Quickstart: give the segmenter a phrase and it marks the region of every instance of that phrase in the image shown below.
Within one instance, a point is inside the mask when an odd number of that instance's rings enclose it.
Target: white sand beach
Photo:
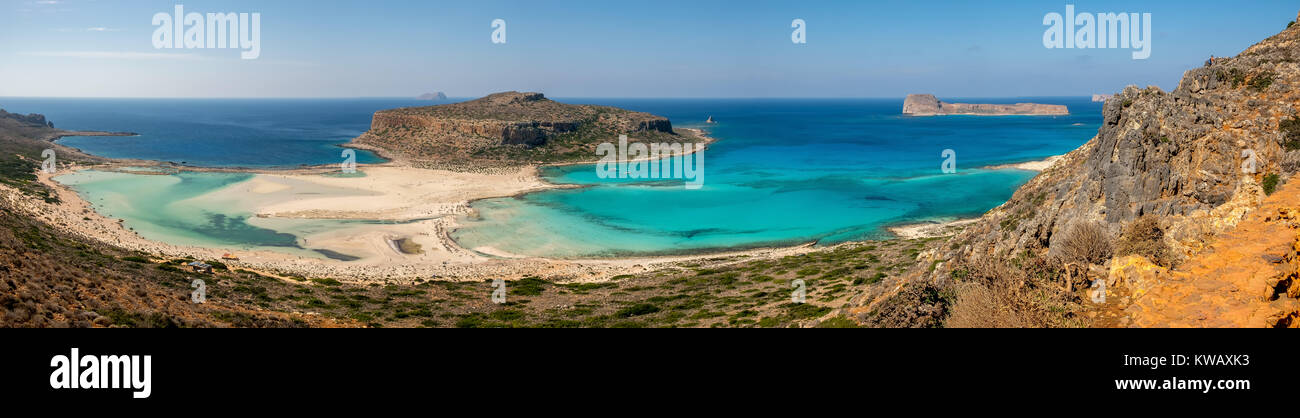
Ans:
[[[1065,156],[1059,155],[1041,160],[1010,164],[1005,164],[982,167],[980,168],[993,170],[1008,169],[1014,169],[1030,171],[1045,171]]]
[[[900,225],[887,228],[894,235],[902,239],[916,239],[941,237],[953,235],[963,227],[970,224],[977,222],[980,218],[972,218],[970,219],[962,219],[944,222],[934,222]]]
[[[462,248],[448,236],[456,227],[455,216],[471,211],[469,203],[478,199],[509,196],[557,187],[538,178],[536,167],[524,167],[512,172],[468,173],[385,165],[360,167],[363,177],[324,176],[318,169],[257,173],[252,179],[200,196],[206,203],[236,202],[258,214],[247,222],[255,226],[277,229],[277,224],[305,220],[347,219],[401,221],[388,223],[364,223],[321,231],[299,237],[304,248],[322,249],[360,258],[352,262],[269,250],[235,251],[225,248],[176,245],[150,240],[125,227],[121,221],[101,215],[76,192],[42,172],[37,179],[56,190],[60,203],[49,204],[0,184],[0,197],[14,202],[14,206],[65,231],[127,249],[141,251],[159,259],[190,257],[203,260],[219,260],[224,254],[233,252],[240,260],[225,262],[232,267],[280,276],[325,277],[356,282],[409,283],[417,279],[478,280],[498,278],[515,279],[532,276],[565,281],[600,281],[616,275],[643,272],[701,259],[775,257],[812,252],[812,245],[692,255],[578,260],[523,257],[485,249],[470,251]],[[420,247],[417,254],[402,253],[390,241],[402,238]]]

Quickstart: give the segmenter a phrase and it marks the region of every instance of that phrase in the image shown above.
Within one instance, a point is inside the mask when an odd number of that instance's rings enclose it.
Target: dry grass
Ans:
[[[1061,263],[1066,264],[1072,263],[1080,265],[1101,264],[1110,258],[1113,252],[1110,239],[1104,230],[1097,223],[1076,223],[1069,227],[1064,237],[1054,249],[1054,253]]]
[[[1164,231],[1160,224],[1159,220],[1156,216],[1147,215],[1136,220],[1125,228],[1116,244],[1116,256],[1137,255],[1144,256],[1156,264],[1166,267],[1172,267],[1173,262],[1169,248],[1164,239]]]
[[[954,276],[964,280],[954,285],[956,296],[948,318],[945,322],[945,327],[966,328],[1076,327],[1087,325],[1085,321],[1073,314],[1083,309],[1078,294],[1061,290],[1058,279],[1062,276],[1058,266],[1043,258],[1025,255],[1011,259],[1009,263],[1002,260],[985,259],[963,265],[954,271]]]

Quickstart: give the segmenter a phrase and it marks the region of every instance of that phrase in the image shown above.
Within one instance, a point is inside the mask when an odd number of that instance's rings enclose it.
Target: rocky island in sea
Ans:
[[[448,100],[447,96],[442,92],[440,91],[435,93],[427,93],[417,96],[416,100],[431,101],[444,101]]]
[[[961,115],[985,115],[990,116],[1013,115],[1069,115],[1068,107],[1062,105],[1040,104],[1034,103],[994,104],[949,103],[938,100],[933,94],[909,94],[905,100],[902,114],[914,116]]]
[[[374,113],[370,129],[347,146],[379,151],[389,157],[422,162],[438,166],[482,166],[594,161],[598,143],[617,141],[619,134],[627,134],[630,142],[708,142],[694,130],[674,130],[670,121],[665,117],[606,106],[564,104],[550,100],[540,93],[512,92],[494,93],[472,101],[441,105],[384,110]]]

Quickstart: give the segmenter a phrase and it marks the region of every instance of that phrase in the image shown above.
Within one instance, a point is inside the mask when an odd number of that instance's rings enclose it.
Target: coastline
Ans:
[[[674,128],[690,132],[695,137],[703,140],[690,152],[684,152],[681,154],[675,154],[667,156],[661,156],[659,159],[693,155],[693,154],[704,151],[713,143],[717,141],[717,139],[708,135],[708,132],[701,128]],[[600,160],[588,160],[584,161],[540,164],[541,167],[556,167],[591,164],[597,164]],[[642,162],[655,160],[653,158],[647,157],[632,159],[626,161],[628,162]]]
[[[942,222],[934,221],[918,223],[901,224],[893,226],[887,228],[888,231],[899,239],[907,240],[945,237],[954,235],[966,226],[979,221],[980,217],[973,217],[971,218],[962,218],[954,220]]]
[[[358,166],[364,177],[335,177],[322,175],[340,171],[333,165],[276,169],[272,168],[194,167],[155,161],[100,158],[104,164],[64,171],[60,175],[83,170],[114,171],[136,174],[171,174],[183,171],[253,173],[253,178],[210,193],[208,198],[226,201],[254,202],[253,215],[247,222],[255,226],[290,220],[375,220],[395,223],[345,228],[299,237],[305,250],[321,250],[358,257],[353,261],[307,256],[266,249],[238,250],[239,261],[229,263],[232,267],[264,272],[283,277],[323,277],[365,283],[409,282],[432,277],[445,280],[474,281],[495,278],[516,279],[534,276],[562,281],[597,282],[619,275],[645,272],[703,260],[772,258],[814,251],[814,244],[736,249],[704,250],[687,254],[593,258],[557,258],[522,256],[488,248],[466,249],[450,237],[459,226],[455,218],[474,212],[470,204],[483,199],[514,197],[547,190],[588,186],[551,183],[538,175],[541,167],[595,163],[594,161],[552,164],[533,164],[468,173],[411,166],[411,162],[372,146],[348,143],[339,146],[370,150],[388,162]],[[40,181],[58,191],[61,203],[56,211],[36,210],[51,224],[91,239],[165,258],[188,257],[203,260],[217,260],[231,249],[178,245],[151,240],[128,228],[123,221],[101,215],[73,189],[41,173]],[[966,219],[942,223],[929,222],[887,227],[899,240],[951,235],[946,232],[974,221]],[[407,239],[424,250],[414,255],[393,249],[392,239]],[[717,140],[699,128],[678,128],[705,142],[698,152]],[[159,173],[128,171],[126,167],[160,167]],[[1024,169],[1042,161],[992,167]]]
[[[1017,163],[994,165],[979,167],[980,169],[995,170],[1014,169],[1018,170],[1042,172],[1050,168],[1065,157],[1063,155],[1056,155],[1044,159]]]
[[[536,175],[537,166],[523,167],[516,175],[450,172],[385,164],[378,166],[362,166],[368,176],[356,178],[323,177],[324,169],[283,170],[253,173],[255,178],[209,193],[206,198],[260,200],[258,216],[249,218],[250,223],[280,220],[343,219],[381,219],[410,222],[351,228],[304,237],[313,249],[374,250],[354,262],[312,257],[266,249],[235,250],[205,246],[180,245],[151,240],[128,228],[125,221],[103,215],[71,187],[55,181],[53,177],[106,167],[78,167],[52,175],[38,172],[38,181],[55,190],[60,202],[52,205],[32,199],[7,186],[0,186],[0,195],[28,214],[66,232],[162,259],[187,258],[218,261],[225,253],[235,253],[241,260],[226,262],[231,268],[262,272],[275,277],[331,278],[361,283],[411,283],[418,279],[434,278],[457,281],[478,281],[495,278],[516,279],[537,276],[561,281],[600,282],[618,275],[640,273],[704,260],[774,258],[814,251],[812,244],[674,255],[568,259],[539,257],[521,257],[510,254],[485,255],[462,247],[449,236],[458,225],[454,217],[470,212],[469,203],[475,200],[523,194],[565,186],[548,184]],[[327,195],[309,199],[282,199],[293,194],[292,182],[300,188],[369,183],[369,191],[390,190],[388,194],[378,196],[362,193],[351,196]],[[396,237],[410,240],[424,249],[419,255],[393,251],[389,242]],[[468,190],[459,186],[474,183],[478,189]],[[279,198],[267,197],[278,193],[285,194]]]

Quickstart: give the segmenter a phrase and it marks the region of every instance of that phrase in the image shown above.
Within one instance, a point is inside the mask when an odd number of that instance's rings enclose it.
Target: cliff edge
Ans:
[[[1239,240],[1232,232],[1300,169],[1300,26],[1294,25],[1230,58],[1221,58],[1185,72],[1177,88],[1169,93],[1153,86],[1142,89],[1131,85],[1105,102],[1103,123],[1096,136],[1020,188],[1009,201],[991,211],[957,237],[935,260],[951,261],[952,270],[934,277],[960,279],[971,270],[963,266],[1036,258],[1047,260],[1059,285],[1072,290],[1107,279],[1105,306],[1112,306],[1128,316],[1147,314],[1151,309],[1177,311],[1179,302],[1226,300],[1220,292],[1239,292],[1261,304],[1273,304],[1274,310],[1254,310],[1249,323],[1226,320],[1227,306],[1206,306],[1195,310],[1200,319],[1186,322],[1122,318],[1112,325],[1166,326],[1293,325],[1295,291],[1275,291],[1279,283],[1292,283],[1285,269],[1262,268],[1245,282],[1225,277],[1228,272],[1253,269],[1253,260],[1291,260],[1288,251],[1296,233],[1290,228],[1251,227],[1252,233],[1279,234],[1278,244],[1245,257],[1219,257],[1219,267],[1201,259],[1226,252],[1212,249]],[[1146,265],[1193,274],[1173,274],[1139,286],[1108,271],[1134,263],[1132,257],[1139,257]],[[1146,289],[1172,279],[1189,281],[1174,302],[1147,301]],[[1243,287],[1229,289],[1223,282],[1233,282]],[[1255,242],[1273,242],[1257,235]],[[1093,252],[1081,257],[1080,248]]]
[[[861,295],[846,312],[862,323],[881,326],[1019,327],[1137,326],[1142,327],[1300,327],[1300,245],[1296,232],[1300,225],[1300,186],[1287,184],[1300,167],[1300,27],[1295,24],[1230,58],[1218,58],[1185,72],[1176,89],[1130,86],[1105,100],[1102,125],[1094,137],[1019,188],[1007,202],[993,209],[952,238],[919,253],[917,267],[895,287]],[[912,111],[932,111],[920,97]]]

